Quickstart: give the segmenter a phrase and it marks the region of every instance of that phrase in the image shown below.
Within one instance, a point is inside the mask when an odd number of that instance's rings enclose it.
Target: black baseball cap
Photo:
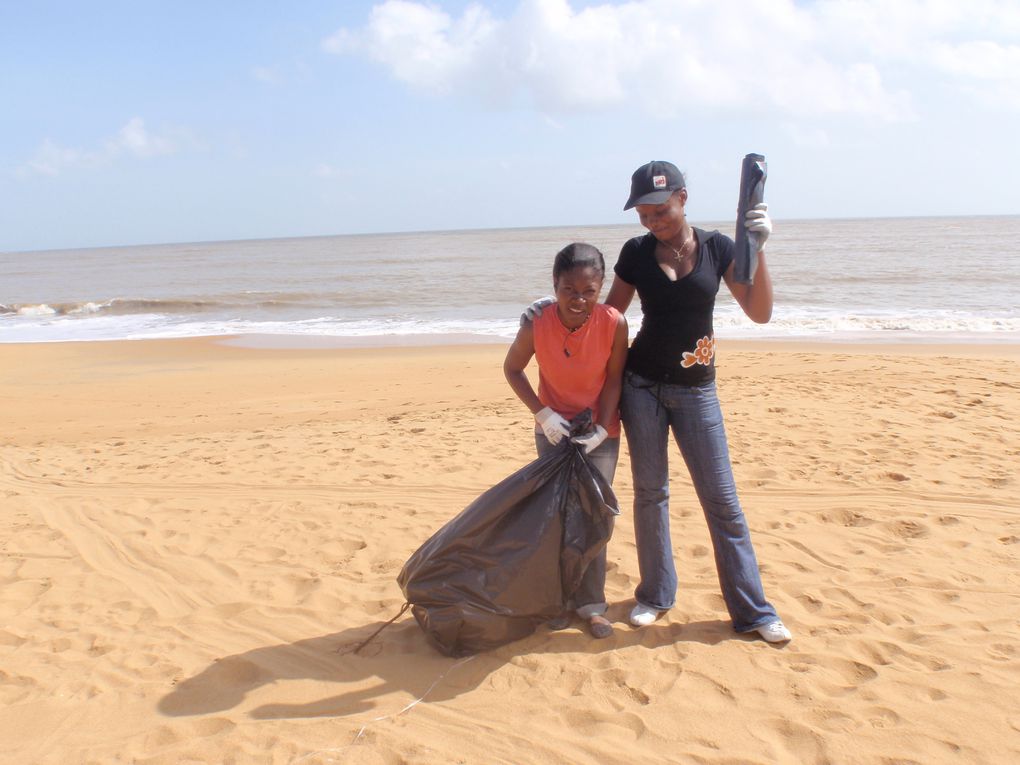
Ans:
[[[677,190],[685,188],[685,180],[683,175],[676,166],[669,162],[661,161],[652,161],[639,168],[632,174],[631,193],[623,210],[630,209],[638,205],[651,204],[663,204]]]

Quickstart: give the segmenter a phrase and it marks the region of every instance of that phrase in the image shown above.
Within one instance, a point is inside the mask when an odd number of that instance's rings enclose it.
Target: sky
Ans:
[[[766,155],[766,195],[773,219],[1020,214],[1020,0],[631,0],[627,2],[564,0],[231,2],[96,0],[92,3],[0,0],[0,251],[383,232],[628,223],[635,213],[622,211],[633,170],[654,158],[672,161],[688,175],[688,216],[696,222],[729,220],[735,212],[741,158],[750,151]]]

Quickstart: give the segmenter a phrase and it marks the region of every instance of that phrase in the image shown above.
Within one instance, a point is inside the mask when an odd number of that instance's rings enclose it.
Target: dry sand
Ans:
[[[628,455],[625,447],[616,485],[624,510],[610,545],[608,589],[616,635],[596,642],[578,629],[547,632],[466,660],[447,659],[430,648],[408,613],[356,656],[348,649],[398,612],[403,599],[394,579],[410,552],[479,493],[532,459],[531,419],[501,379],[502,346],[273,350],[230,346],[212,340],[0,346],[0,760],[4,763],[718,763],[1020,763],[1020,349],[955,346],[842,346],[720,343],[719,380],[738,482],[770,598],[796,636],[782,648],[731,632],[720,596],[705,526],[678,457],[673,459],[673,538],[681,579],[678,606],[652,626],[637,631],[624,624],[636,581]]]

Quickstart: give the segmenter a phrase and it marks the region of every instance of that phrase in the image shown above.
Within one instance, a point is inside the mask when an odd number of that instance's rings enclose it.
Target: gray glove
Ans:
[[[520,326],[524,326],[527,323],[532,321],[542,314],[543,309],[556,302],[556,299],[552,296],[545,296],[538,299],[525,309],[520,318]]]
[[[596,424],[594,430],[584,435],[571,438],[571,442],[584,447],[585,454],[589,454],[605,441],[608,436],[607,430],[600,425]]]
[[[570,427],[569,422],[558,413],[548,407],[545,407],[535,414],[535,418],[542,429],[547,439],[554,445],[559,443],[561,439],[570,435]]]
[[[759,252],[764,250],[766,242],[772,230],[772,222],[767,212],[768,204],[762,201],[746,212],[744,226],[748,233],[754,235],[757,243],[757,249]]]

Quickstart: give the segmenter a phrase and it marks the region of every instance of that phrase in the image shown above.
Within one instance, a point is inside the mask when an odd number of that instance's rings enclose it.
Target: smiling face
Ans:
[[[667,242],[681,234],[685,223],[685,205],[687,197],[687,189],[679,189],[666,202],[656,205],[639,205],[635,208],[638,214],[640,223],[654,235],[660,241]]]
[[[554,281],[554,288],[557,301],[557,308],[560,320],[567,328],[578,328],[585,322],[597,303],[603,286],[603,275],[593,266],[578,266],[561,273]]]

